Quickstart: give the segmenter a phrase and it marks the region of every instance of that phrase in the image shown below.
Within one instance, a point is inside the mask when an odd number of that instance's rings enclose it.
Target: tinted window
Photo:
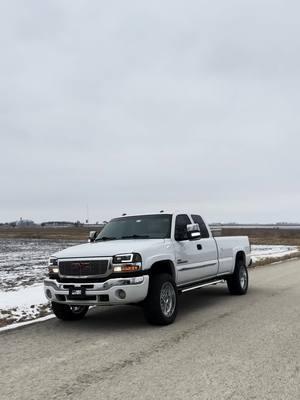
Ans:
[[[188,216],[184,214],[183,214],[176,216],[175,229],[175,239],[178,240],[188,240],[188,236],[187,227],[188,224],[191,224],[191,222]]]
[[[146,238],[144,239],[161,238],[170,238],[172,214],[159,214],[157,215],[149,215],[131,216],[113,219],[106,225],[96,239],[97,240],[106,240],[133,239]]]
[[[202,216],[196,215],[192,215],[193,222],[199,224],[201,235],[202,238],[209,238],[209,233],[207,228],[206,225],[201,217]]]

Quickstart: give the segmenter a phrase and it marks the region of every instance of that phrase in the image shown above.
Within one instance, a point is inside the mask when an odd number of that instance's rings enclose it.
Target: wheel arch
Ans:
[[[161,273],[166,273],[172,276],[175,282],[176,280],[176,273],[174,264],[171,260],[167,259],[163,260],[161,260],[154,263],[152,265],[150,269],[150,277]]]
[[[239,261],[242,261],[246,266],[246,255],[244,251],[242,250],[238,250],[240,251],[237,251],[235,258],[235,266],[237,265]]]

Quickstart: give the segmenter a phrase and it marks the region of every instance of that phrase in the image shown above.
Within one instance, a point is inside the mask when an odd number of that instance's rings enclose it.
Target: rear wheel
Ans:
[[[233,274],[227,279],[227,283],[228,287],[230,293],[234,295],[243,295],[247,293],[248,287],[248,271],[244,261],[242,260],[238,260]]]
[[[89,306],[85,306],[75,305],[69,306],[69,305],[52,302],[51,304],[52,310],[56,317],[62,320],[79,320],[83,318],[86,314],[89,308]]]
[[[177,313],[177,291],[175,283],[171,276],[168,274],[159,274],[152,277],[150,282],[149,291],[147,298],[144,304],[144,308],[145,316],[148,322],[152,324],[159,325],[166,325],[170,324],[175,320]]]

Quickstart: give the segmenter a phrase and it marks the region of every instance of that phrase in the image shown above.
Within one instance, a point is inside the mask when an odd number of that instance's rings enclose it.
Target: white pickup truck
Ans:
[[[167,325],[175,320],[178,307],[178,295],[192,290],[226,281],[230,293],[236,295],[245,295],[248,288],[248,276],[247,267],[251,264],[249,237],[213,237],[211,231],[200,215],[183,212],[170,213],[162,211],[155,214],[124,216],[113,219],[106,225],[100,233],[92,232],[88,243],[68,248],[53,255],[49,261],[49,276],[44,283],[45,295],[51,303],[54,314],[61,320],[76,320],[84,317],[90,306],[99,305],[139,304],[143,306],[146,318],[151,324]]]

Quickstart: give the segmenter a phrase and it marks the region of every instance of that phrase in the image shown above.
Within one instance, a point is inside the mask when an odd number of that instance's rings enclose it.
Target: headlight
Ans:
[[[138,271],[142,269],[142,259],[140,254],[136,253],[132,253],[128,254],[124,254],[116,255],[114,256],[112,261],[113,265],[113,272],[117,272],[121,273],[126,272],[134,272]]]
[[[50,257],[48,263],[48,267],[49,277],[51,277],[51,275],[55,275],[58,274],[59,270],[58,265],[57,258]]]

